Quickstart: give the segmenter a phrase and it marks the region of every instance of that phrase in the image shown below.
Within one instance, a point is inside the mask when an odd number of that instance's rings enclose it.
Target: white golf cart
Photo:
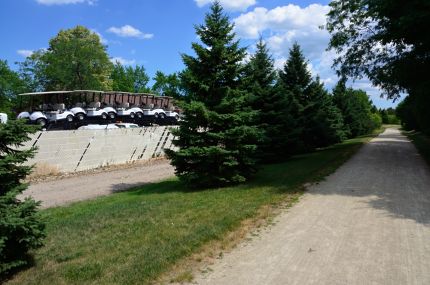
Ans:
[[[67,93],[71,93],[68,91],[55,91],[51,92],[24,93],[19,96],[30,96],[30,111],[24,111],[18,114],[18,119],[27,119],[30,123],[39,125],[44,128],[48,123],[53,124],[60,122],[67,122],[68,124],[72,124],[75,117],[74,113],[70,111],[65,108],[65,104],[61,102],[60,95]]]
[[[0,124],[6,124],[8,120],[8,118],[7,114],[4,113],[0,113]]]

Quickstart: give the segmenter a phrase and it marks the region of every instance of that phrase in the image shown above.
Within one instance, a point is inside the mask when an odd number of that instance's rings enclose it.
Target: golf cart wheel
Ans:
[[[110,119],[114,120],[116,118],[116,114],[112,112],[108,112],[110,113],[108,114]]]
[[[79,121],[83,121],[85,119],[85,115],[81,113],[80,113],[76,115],[77,120]]]
[[[103,113],[101,116],[102,119],[105,120],[109,117],[108,116],[106,113]]]
[[[134,119],[135,117],[135,113],[131,112],[133,113],[130,113],[130,118]]]
[[[47,123],[47,120],[43,118],[40,118],[36,120],[36,124],[42,127],[45,127]]]
[[[68,115],[66,118],[67,122],[71,123],[72,121],[73,123],[73,116],[72,115]]]

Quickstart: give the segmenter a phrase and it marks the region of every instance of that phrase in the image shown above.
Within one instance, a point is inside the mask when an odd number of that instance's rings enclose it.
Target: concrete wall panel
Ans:
[[[71,172],[91,169],[103,166],[117,164],[130,163],[138,160],[142,161],[164,156],[164,149],[169,148],[173,148],[172,142],[173,136],[170,132],[171,127],[161,126],[150,127],[130,129],[88,130],[60,131],[40,132],[33,134],[30,141],[25,144],[24,148],[28,148],[34,146],[38,148],[35,158],[28,162],[29,164],[42,163],[50,165],[57,168],[62,172]]]

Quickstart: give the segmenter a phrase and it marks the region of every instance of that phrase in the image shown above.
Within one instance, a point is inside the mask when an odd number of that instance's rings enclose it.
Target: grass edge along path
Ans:
[[[204,257],[234,245],[252,229],[269,221],[276,209],[288,207],[295,203],[303,192],[303,184],[317,182],[333,172],[353,155],[361,146],[376,134],[350,140],[312,153],[296,156],[284,163],[264,166],[254,180],[246,184],[227,188],[189,192],[176,178],[135,188],[128,191],[77,203],[68,206],[43,210],[41,213],[47,224],[47,236],[44,247],[34,252],[35,262],[33,266],[15,275],[8,283],[13,284],[150,284],[156,281],[163,281],[167,271],[177,273],[173,281],[188,281],[192,279],[192,272],[182,270],[194,262],[204,261]]]
[[[428,136],[420,132],[414,131],[403,131],[402,133],[408,137],[412,142],[414,144],[418,151],[430,167],[430,136]]]

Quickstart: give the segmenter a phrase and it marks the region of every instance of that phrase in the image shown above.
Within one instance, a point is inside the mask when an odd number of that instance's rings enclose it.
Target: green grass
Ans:
[[[430,165],[430,137],[420,132],[410,131],[408,132],[404,132],[404,134],[408,136],[408,137],[414,144],[423,158],[424,158],[429,165]]]
[[[265,166],[254,180],[244,185],[221,189],[190,192],[176,178],[89,201],[76,203],[70,206],[49,209],[41,211],[47,223],[47,238],[44,247],[35,252],[35,265],[15,276],[9,283],[22,284],[147,284],[169,270],[174,264],[199,250],[210,241],[223,239],[227,233],[239,229],[242,221],[257,216],[259,209],[268,205],[293,204],[301,194],[303,183],[318,181],[332,172],[354,154],[363,143],[369,140],[370,136],[355,139],[312,153],[294,157],[285,163]],[[180,276],[180,280],[192,278],[188,275]]]

